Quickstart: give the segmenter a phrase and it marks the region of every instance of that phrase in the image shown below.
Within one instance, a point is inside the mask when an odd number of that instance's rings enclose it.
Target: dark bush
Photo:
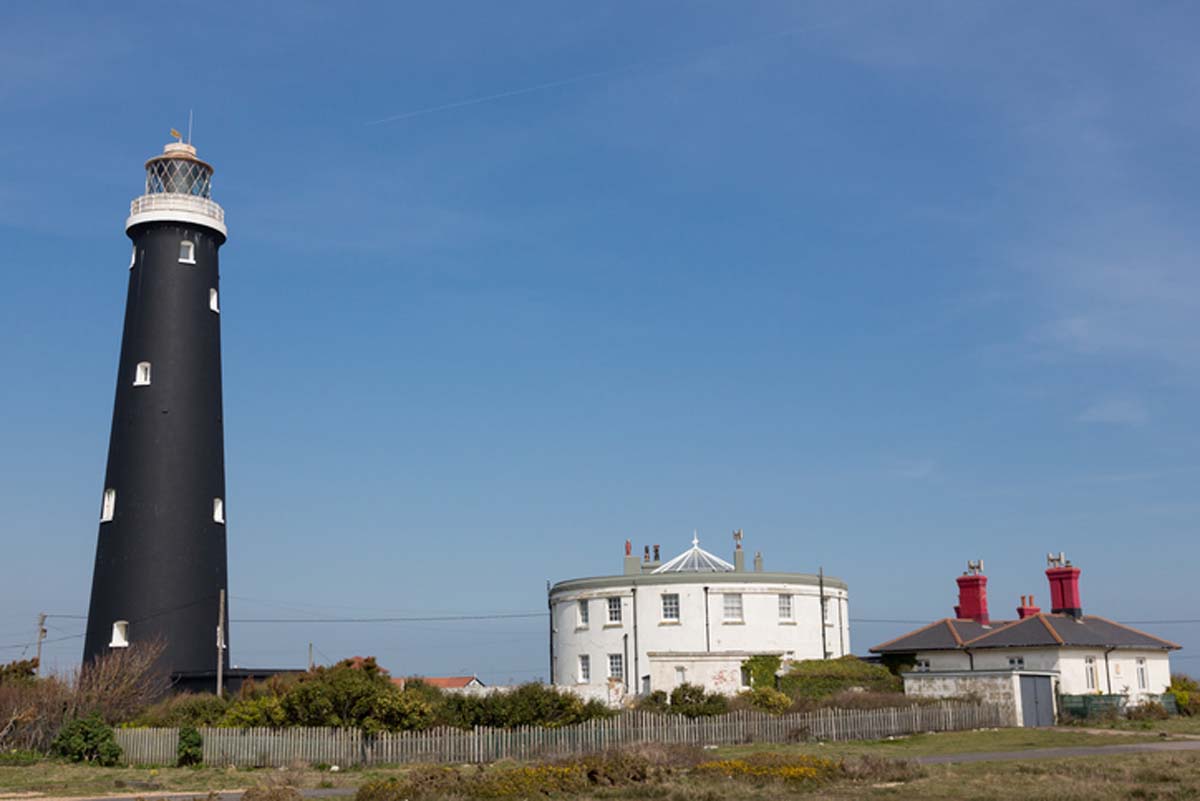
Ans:
[[[207,727],[217,726],[231,705],[229,701],[214,694],[181,693],[169,697],[145,709],[131,722],[136,726],[170,728],[175,728],[184,726]]]
[[[656,690],[639,698],[636,704],[636,708],[642,711],[658,713],[665,713],[669,711],[669,698],[666,692],[662,690]]]
[[[669,712],[690,717],[711,716],[723,714],[728,711],[728,701],[725,696],[718,693],[707,693],[702,686],[685,683],[673,689],[670,695],[670,703]]]
[[[1166,708],[1160,703],[1149,701],[1138,705],[1127,708],[1125,715],[1128,720],[1137,721],[1167,720],[1170,716]]]
[[[53,753],[76,762],[92,762],[104,766],[112,766],[117,764],[122,752],[115,740],[112,728],[105,723],[97,713],[84,718],[71,720],[64,725],[52,744]]]
[[[1171,678],[1171,683],[1167,692],[1174,696],[1179,714],[1186,716],[1200,715],[1200,683],[1186,674],[1174,674]]]
[[[183,767],[201,765],[203,761],[203,741],[201,735],[194,726],[186,725],[179,729],[177,752],[177,766]]]
[[[22,683],[30,683],[36,680],[38,664],[37,658],[27,660],[17,660],[0,666],[0,685]]]

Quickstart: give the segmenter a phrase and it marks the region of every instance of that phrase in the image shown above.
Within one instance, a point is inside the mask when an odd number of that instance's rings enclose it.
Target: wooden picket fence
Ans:
[[[462,730],[447,728],[368,735],[357,729],[313,728],[200,728],[205,765],[246,767],[283,767],[297,762],[345,766],[414,763],[487,763],[502,759],[524,759],[578,755],[645,742],[714,745],[767,742],[870,740],[921,732],[954,731],[1014,725],[1012,709],[1002,705],[955,702],[864,710],[836,709],[778,716],[743,710],[719,716],[693,718],[633,711],[610,718],[555,728],[531,727]],[[126,765],[163,765],[175,763],[179,730],[126,728],[115,731]]]

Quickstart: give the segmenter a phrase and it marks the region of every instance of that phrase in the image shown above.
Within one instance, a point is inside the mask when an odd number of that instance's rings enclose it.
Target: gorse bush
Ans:
[[[1174,696],[1179,713],[1186,716],[1200,715],[1200,682],[1185,674],[1174,674],[1171,678],[1171,683],[1167,692]]]
[[[37,678],[38,660],[33,658],[28,660],[17,660],[0,666],[0,685],[26,684],[34,682]]]
[[[814,784],[830,780],[842,774],[842,764],[838,761],[803,755],[786,755],[774,753],[759,753],[742,758],[710,761],[702,763],[695,768],[698,775],[719,776],[759,784],[780,782],[790,784]]]
[[[71,720],[64,725],[52,743],[52,749],[55,754],[76,762],[89,762],[104,766],[111,766],[117,764],[122,752],[115,740],[112,728],[105,723],[96,712],[85,718]]]
[[[788,695],[769,686],[757,687],[740,693],[736,700],[752,709],[777,715],[787,713],[794,703]]]

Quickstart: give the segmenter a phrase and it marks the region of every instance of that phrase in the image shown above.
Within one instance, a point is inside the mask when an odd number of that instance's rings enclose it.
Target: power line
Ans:
[[[259,624],[286,624],[299,623],[312,624],[335,623],[343,624],[350,623],[368,623],[431,622],[464,621],[510,619],[544,618],[547,614],[545,611],[533,613],[511,613],[468,615],[420,616],[363,618],[253,618],[231,619],[230,623]]]

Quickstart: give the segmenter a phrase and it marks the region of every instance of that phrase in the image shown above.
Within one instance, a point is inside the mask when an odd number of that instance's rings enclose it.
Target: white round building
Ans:
[[[682,683],[698,684],[713,692],[734,693],[746,687],[741,664],[752,655],[774,655],[786,660],[834,658],[849,654],[848,590],[842,579],[821,575],[764,571],[761,552],[755,555],[752,571],[745,568],[741,531],[737,531],[732,565],[701,548],[694,537],[691,549],[666,562],[659,561],[659,546],[647,547],[639,558],[627,540],[623,575],[564,580],[550,587],[551,639],[551,683],[614,702],[627,695],[671,690]]]

